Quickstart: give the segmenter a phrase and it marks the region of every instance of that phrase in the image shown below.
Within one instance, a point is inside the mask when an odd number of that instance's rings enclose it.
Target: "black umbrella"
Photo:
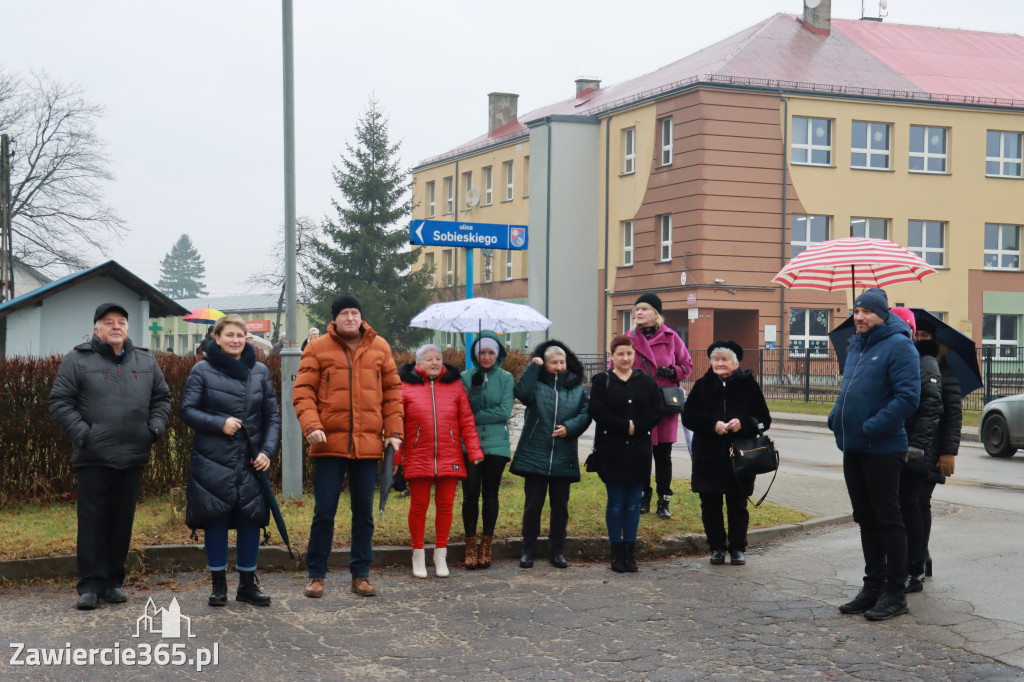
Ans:
[[[977,351],[973,340],[924,309],[911,308],[916,320],[927,320],[936,328],[935,339],[938,343],[948,346],[949,350],[945,360],[956,373],[961,385],[961,395],[965,396],[983,385],[981,374],[977,359]],[[835,348],[841,373],[845,364],[849,341],[855,332],[852,315],[828,334],[829,338]]]
[[[263,497],[272,514],[281,537],[289,552],[290,558],[295,559],[294,554],[290,546],[290,542],[285,522],[275,495],[273,491],[266,471],[254,471],[260,484]],[[251,460],[255,461],[259,453],[253,442],[246,428],[243,423],[240,429],[247,443]],[[265,545],[269,534],[263,540]]]
[[[394,476],[394,464],[395,448],[389,443],[386,447],[383,460],[383,464],[380,479],[379,521],[382,517],[391,488]]]

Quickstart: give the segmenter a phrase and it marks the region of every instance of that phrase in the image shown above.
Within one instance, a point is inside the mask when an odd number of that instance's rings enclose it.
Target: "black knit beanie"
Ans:
[[[360,300],[352,293],[339,294],[332,302],[332,318],[336,318],[341,311],[345,309],[353,308],[357,309],[360,313],[362,312]]]
[[[655,293],[644,293],[637,298],[633,306],[635,306],[641,303],[645,303],[649,305],[660,315],[662,314],[662,301]]]

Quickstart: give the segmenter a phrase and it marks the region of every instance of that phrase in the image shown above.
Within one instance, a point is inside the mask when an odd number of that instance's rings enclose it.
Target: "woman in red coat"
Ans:
[[[435,488],[435,538],[434,561],[437,577],[449,577],[449,572],[446,561],[447,543],[453,516],[453,504],[458,481],[467,477],[462,451],[464,443],[470,463],[475,466],[485,458],[479,442],[471,407],[457,367],[443,363],[440,348],[428,343],[417,351],[415,365],[409,362],[400,368],[406,437],[396,463],[402,464],[411,495],[408,521],[413,550],[413,576],[426,579],[424,535],[431,488]]]

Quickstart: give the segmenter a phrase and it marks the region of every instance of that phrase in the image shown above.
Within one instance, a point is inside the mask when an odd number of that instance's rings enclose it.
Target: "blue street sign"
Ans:
[[[486,223],[477,223],[431,220],[412,220],[410,224],[410,243],[415,245],[434,246],[449,246],[469,248],[481,248],[515,250],[526,250],[528,245],[528,229],[526,225],[517,225]]]

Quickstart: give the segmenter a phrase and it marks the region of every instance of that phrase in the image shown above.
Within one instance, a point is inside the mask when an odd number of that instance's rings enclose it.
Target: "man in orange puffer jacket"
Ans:
[[[389,344],[361,319],[361,303],[354,294],[337,295],[332,304],[333,321],[325,334],[309,344],[302,357],[293,392],[293,401],[303,434],[310,446],[309,456],[314,458],[314,485],[315,507],[306,557],[308,580],[304,592],[307,597],[322,597],[328,557],[332,548],[335,515],[346,471],[348,475],[352,518],[352,536],[350,566],[352,591],[362,596],[374,596],[376,592],[367,578],[373,558],[372,543],[374,524],[372,507],[378,467],[386,442],[399,451],[403,436],[403,412],[400,381]]]

